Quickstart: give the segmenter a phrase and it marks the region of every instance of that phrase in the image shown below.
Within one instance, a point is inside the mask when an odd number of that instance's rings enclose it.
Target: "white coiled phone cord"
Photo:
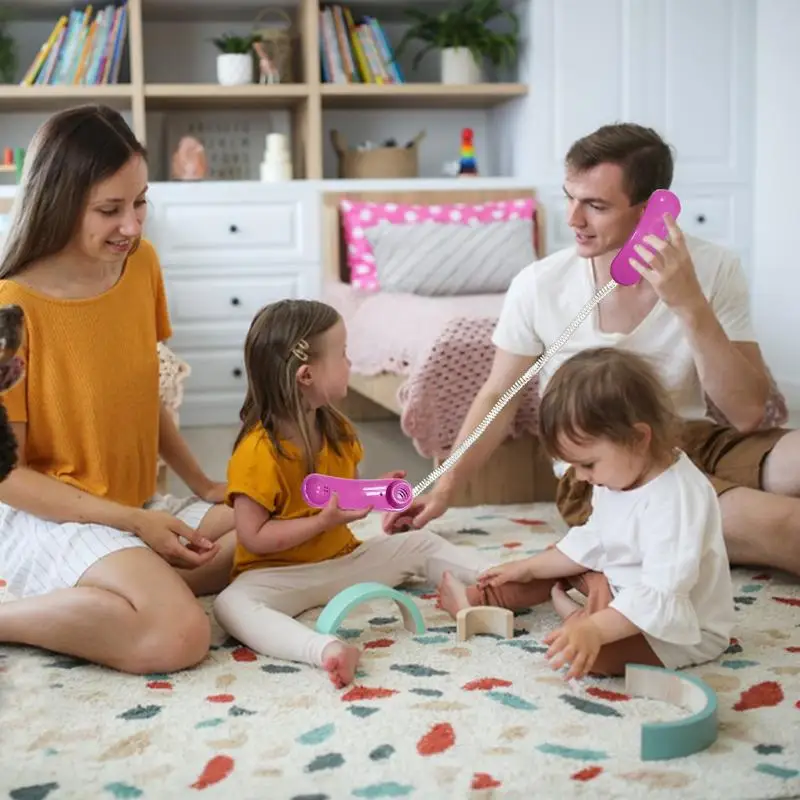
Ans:
[[[613,278],[591,298],[556,341],[547,348],[536,361],[501,397],[481,422],[450,455],[444,462],[437,467],[424,479],[413,488],[413,497],[418,497],[432,484],[453,466],[461,457],[478,439],[486,429],[513,397],[537,374],[552,355],[562,348],[597,305],[619,285]]]

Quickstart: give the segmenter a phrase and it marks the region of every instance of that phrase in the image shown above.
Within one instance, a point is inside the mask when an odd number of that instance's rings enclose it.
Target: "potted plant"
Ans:
[[[240,85],[253,83],[254,65],[252,50],[252,45],[260,39],[256,36],[241,36],[227,33],[212,40],[214,44],[220,52],[217,57],[217,80],[220,85]]]
[[[0,84],[13,83],[15,78],[17,66],[17,51],[15,41],[8,31],[7,24],[8,18],[4,10],[0,9]]]
[[[409,9],[404,13],[414,21],[404,35],[396,50],[396,59],[412,39],[425,44],[413,59],[412,68],[416,69],[424,56],[433,49],[441,51],[442,84],[468,84],[481,82],[483,61],[487,60],[496,67],[511,65],[516,57],[518,45],[519,20],[514,13],[502,7],[500,0],[465,0],[460,6],[437,13],[430,13],[417,9]],[[504,19],[510,24],[510,30],[503,32],[489,29],[488,22]]]

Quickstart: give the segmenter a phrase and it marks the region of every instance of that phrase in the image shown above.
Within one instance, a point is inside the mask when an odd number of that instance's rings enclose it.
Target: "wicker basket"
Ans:
[[[296,83],[295,72],[295,49],[294,44],[297,38],[297,34],[292,19],[286,12],[279,8],[267,8],[258,13],[253,24],[253,35],[259,37],[279,76],[279,83]],[[283,23],[264,25],[264,19],[270,15],[275,16],[281,19]]]
[[[338,130],[330,130],[331,142],[338,158],[338,177],[344,179],[362,179],[381,178],[390,179],[419,177],[419,146],[426,133],[421,131],[406,147],[377,147],[373,149],[361,150],[349,148],[345,139]]]

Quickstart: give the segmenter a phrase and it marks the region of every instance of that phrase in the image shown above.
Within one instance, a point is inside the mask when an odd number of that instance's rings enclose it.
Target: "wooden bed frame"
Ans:
[[[478,472],[459,489],[453,501],[454,506],[466,506],[553,501],[555,495],[556,480],[550,463],[541,452],[537,438],[529,433],[514,439],[509,437]],[[346,255],[341,232],[341,221],[338,206],[343,198],[362,201],[430,204],[460,202],[476,203],[492,200],[510,199],[536,194],[534,189],[469,189],[465,178],[465,188],[451,191],[426,190],[406,191],[331,192],[323,194],[323,261],[326,280],[347,282]],[[401,413],[396,394],[405,377],[390,372],[370,377],[352,373],[349,384],[350,390],[342,410],[355,421],[397,418]],[[540,258],[546,253],[544,210],[537,203],[535,249]],[[431,467],[438,466],[441,460],[434,460]]]

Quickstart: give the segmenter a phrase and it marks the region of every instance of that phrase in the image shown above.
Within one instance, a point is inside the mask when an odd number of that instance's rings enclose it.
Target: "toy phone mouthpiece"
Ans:
[[[641,256],[635,251],[634,246],[640,243],[649,250],[653,249],[646,243],[642,242],[645,236],[654,235],[662,239],[666,239],[668,231],[663,218],[666,213],[670,214],[674,220],[680,215],[681,205],[676,195],[670,191],[659,189],[652,193],[642,216],[634,231],[611,263],[610,270],[611,277],[620,285],[635,285],[643,278],[630,264],[629,259],[633,258],[641,262]]]
[[[330,500],[332,494],[336,493],[339,508],[351,510],[371,507],[375,511],[402,511],[409,507],[413,499],[413,488],[407,481],[399,479],[347,479],[312,473],[305,478],[302,485],[303,497],[310,506],[320,508],[325,506]]]

